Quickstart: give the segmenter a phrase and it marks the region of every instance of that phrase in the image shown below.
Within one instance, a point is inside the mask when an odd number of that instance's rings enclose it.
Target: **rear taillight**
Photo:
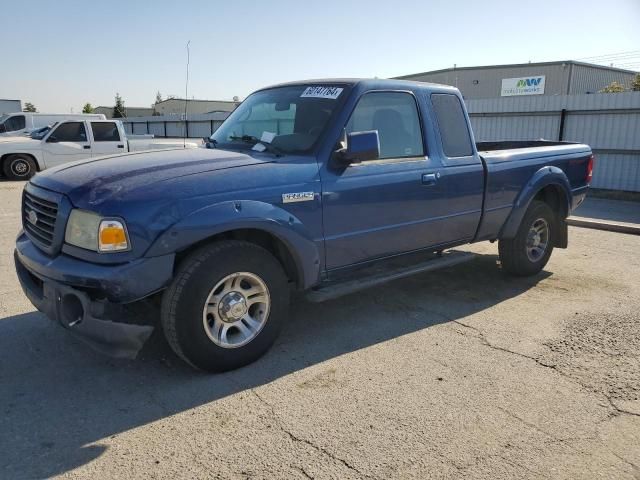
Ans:
[[[587,165],[587,168],[586,183],[589,184],[591,183],[593,175],[593,170],[594,166],[595,156],[592,154],[589,158]]]

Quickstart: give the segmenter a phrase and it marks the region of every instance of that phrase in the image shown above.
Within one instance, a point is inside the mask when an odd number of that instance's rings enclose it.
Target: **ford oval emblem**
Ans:
[[[32,210],[28,212],[27,218],[29,222],[35,225],[37,224],[38,218],[38,217],[35,211],[33,210]]]

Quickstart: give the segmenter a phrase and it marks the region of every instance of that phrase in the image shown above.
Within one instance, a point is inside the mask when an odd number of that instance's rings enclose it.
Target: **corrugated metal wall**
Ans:
[[[178,116],[174,115],[122,118],[125,129],[128,134],[152,134],[158,137],[177,137],[182,138],[187,133],[186,137],[193,138],[198,138],[209,137],[222,123],[229,113],[216,112],[208,114],[199,114],[189,115],[187,123]],[[188,127],[188,133],[184,130]]]
[[[600,69],[576,64],[572,66],[570,87],[567,93],[572,94],[596,93],[606,86],[615,81],[629,88],[634,75],[605,68]]]
[[[476,141],[525,140],[541,139],[574,141],[589,144],[596,154],[596,165],[592,186],[597,188],[640,192],[640,91],[612,94],[501,98],[470,100],[466,101],[474,131]]]

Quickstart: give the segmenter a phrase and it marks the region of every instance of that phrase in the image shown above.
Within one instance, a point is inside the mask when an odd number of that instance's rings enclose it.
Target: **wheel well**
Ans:
[[[538,200],[546,202],[557,216],[559,220],[565,219],[568,215],[568,207],[565,196],[560,187],[553,185],[547,185],[536,194],[533,200]]]
[[[36,166],[36,170],[39,171],[41,170],[38,161],[32,154],[26,153],[7,153],[9,154],[5,154],[0,157],[0,167],[4,169],[4,162],[10,157],[14,155],[22,155],[31,158]]]
[[[176,265],[178,265],[190,252],[206,244],[222,240],[241,240],[261,246],[271,253],[281,264],[290,282],[292,282],[299,288],[302,283],[302,275],[295,260],[289,249],[283,241],[269,232],[258,229],[238,229],[221,233],[205,239],[176,254]]]

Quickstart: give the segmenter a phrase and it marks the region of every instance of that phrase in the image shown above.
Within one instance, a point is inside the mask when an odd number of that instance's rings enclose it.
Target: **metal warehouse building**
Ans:
[[[19,100],[0,99],[0,115],[8,113],[20,112],[22,109],[21,101]]]
[[[550,62],[471,67],[451,68],[396,77],[400,79],[438,83],[456,86],[466,99],[473,99],[528,95],[568,95],[596,93],[611,82],[616,81],[628,88],[637,72],[575,61]]]
[[[240,101],[210,100],[204,100],[186,99],[188,114],[200,114],[216,112],[232,112],[239,105]],[[185,110],[185,99],[177,98],[170,98],[154,104],[154,108],[157,113],[161,115],[182,115]]]

